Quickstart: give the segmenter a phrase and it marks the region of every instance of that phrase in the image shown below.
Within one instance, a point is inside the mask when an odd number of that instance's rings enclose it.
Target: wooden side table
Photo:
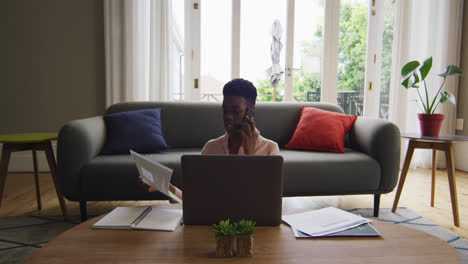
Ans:
[[[66,206],[64,198],[59,186],[56,175],[56,165],[53,151],[51,141],[57,139],[57,133],[27,133],[25,134],[10,134],[0,135],[0,143],[3,143],[2,150],[2,154],[0,164],[0,207],[4,190],[10,157],[12,152],[21,151],[32,150],[35,181],[36,187],[36,193],[38,209],[41,210],[42,206],[41,205],[39,184],[38,177],[38,168],[37,164],[36,151],[44,151],[49,165],[51,175],[53,180],[63,216],[66,218]]]
[[[397,207],[412,157],[415,149],[419,148],[422,149],[432,149],[433,153],[432,162],[432,175],[431,198],[431,206],[434,207],[435,182],[435,178],[437,154],[436,150],[445,151],[449,185],[451,197],[454,225],[458,227],[460,225],[459,220],[458,204],[456,186],[455,170],[453,154],[453,142],[460,141],[468,141],[468,137],[455,135],[450,136],[428,137],[424,137],[417,134],[404,133],[400,136],[410,139],[405,159],[393,205],[392,212],[395,212]]]

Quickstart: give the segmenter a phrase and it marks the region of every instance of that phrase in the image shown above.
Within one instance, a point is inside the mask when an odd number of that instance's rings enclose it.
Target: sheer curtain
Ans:
[[[172,46],[171,32],[172,26],[171,11],[171,0],[104,0],[105,22],[106,89],[106,106],[119,102],[128,101],[168,100],[172,82],[171,75],[172,61],[170,57]]]
[[[430,94],[435,94],[443,79],[435,74],[443,73],[446,67],[451,64],[460,65],[461,41],[463,6],[463,0],[442,1],[438,0],[396,0],[396,8],[394,32],[392,76],[392,86],[390,100],[390,120],[398,125],[402,133],[407,132],[419,133],[419,122],[416,114],[420,112],[416,102],[418,97],[415,88],[407,91],[400,84],[400,74],[402,66],[408,62],[414,60],[421,61],[428,57],[433,56],[433,65],[430,74],[426,80]],[[440,134],[455,134],[456,112],[456,106],[448,102],[439,106],[437,112],[445,114],[445,118]],[[416,167],[431,168],[432,150],[415,150],[410,167]],[[446,82],[444,88],[456,95],[458,94],[458,77],[450,77]],[[445,167],[445,155],[438,155],[437,167]],[[408,142],[402,139],[402,152],[401,159],[404,160]]]

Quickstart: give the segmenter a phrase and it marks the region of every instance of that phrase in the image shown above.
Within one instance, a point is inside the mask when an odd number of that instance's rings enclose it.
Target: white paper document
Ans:
[[[354,237],[358,236],[359,237],[372,237],[381,236],[379,232],[369,223],[365,223],[367,224],[363,224],[356,227],[330,234],[324,235],[322,236],[327,237]],[[291,229],[293,233],[296,238],[313,238],[313,237],[298,230],[293,227],[291,227]]]
[[[174,231],[181,221],[182,217],[182,210],[178,209],[164,209],[148,207],[117,207],[93,225],[92,228],[101,229],[140,229],[151,230]]]
[[[285,215],[282,216],[282,220],[289,224],[292,227],[300,231],[313,237],[323,236],[349,229],[370,222],[370,220],[354,214],[332,207],[328,207],[322,209],[295,214]]]
[[[169,186],[170,180],[172,176],[173,170],[157,162],[147,158],[142,155],[130,150],[131,155],[135,162],[140,175],[140,178],[146,183],[164,194],[182,204],[182,200],[173,193],[169,191]]]

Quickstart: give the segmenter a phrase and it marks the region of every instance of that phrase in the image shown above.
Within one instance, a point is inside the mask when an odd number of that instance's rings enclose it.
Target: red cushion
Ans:
[[[297,149],[305,149],[338,152],[344,152],[344,144],[346,135],[356,120],[357,116],[348,115],[302,106],[301,117],[296,129],[289,143],[285,145],[286,148]]]

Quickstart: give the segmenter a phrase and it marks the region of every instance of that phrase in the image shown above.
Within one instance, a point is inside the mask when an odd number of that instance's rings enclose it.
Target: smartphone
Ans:
[[[253,118],[255,114],[255,111],[250,107],[248,107],[245,115],[243,119],[243,122],[247,122],[247,117],[249,118]],[[246,133],[247,133],[246,128],[243,126],[241,126],[241,129]]]
[[[244,119],[245,121],[247,117],[249,118],[253,118],[255,114],[255,111],[250,107],[248,107],[246,113],[244,117]]]

